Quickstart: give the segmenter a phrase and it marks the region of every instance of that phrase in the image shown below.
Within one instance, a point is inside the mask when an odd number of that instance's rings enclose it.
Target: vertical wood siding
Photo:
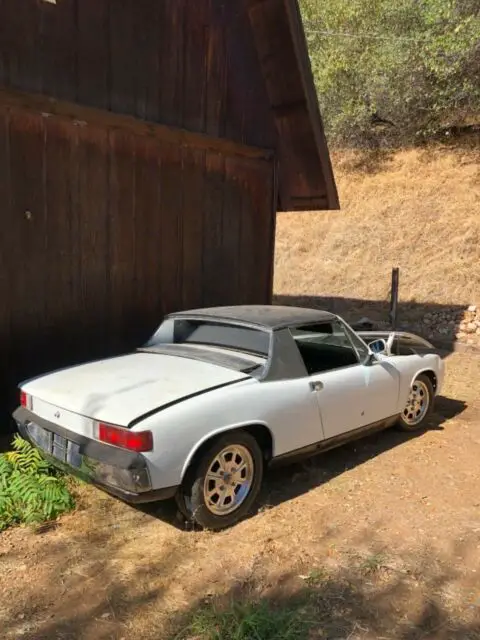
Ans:
[[[15,384],[24,377],[78,361],[134,348],[147,338],[167,311],[200,305],[262,303],[269,300],[272,251],[273,161],[227,156],[213,151],[183,147],[117,127],[109,128],[16,108],[4,108],[0,106],[0,247],[0,389],[9,389],[11,402]]]
[[[242,0],[60,0],[55,4],[39,0],[1,0],[0,5],[0,85],[26,91],[39,92],[53,97],[186,129],[220,136],[252,145],[275,148],[277,134],[249,20]]]

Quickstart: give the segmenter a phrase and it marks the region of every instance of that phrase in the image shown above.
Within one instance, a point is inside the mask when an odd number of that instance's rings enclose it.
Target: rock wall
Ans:
[[[404,318],[400,318],[398,331],[408,331],[422,336],[430,340],[434,343],[459,343],[480,348],[480,308],[475,305],[471,305],[464,310],[458,310],[458,308],[446,309],[439,312],[426,312],[420,320],[410,321]],[[353,324],[359,328],[388,330],[390,326],[389,322],[371,320],[365,317]]]
[[[435,313],[426,313],[423,319],[423,329],[422,333],[431,339],[440,338],[454,340],[473,345],[480,345],[480,309],[475,305],[471,305],[464,311],[458,311]]]

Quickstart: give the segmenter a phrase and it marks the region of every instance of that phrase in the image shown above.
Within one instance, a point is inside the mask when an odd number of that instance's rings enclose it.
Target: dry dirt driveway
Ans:
[[[2,638],[103,640],[109,638],[130,640],[173,637],[199,604],[212,601],[221,606],[232,598],[263,599],[280,606],[289,606],[304,594],[314,603],[311,638],[480,639],[480,357],[456,353],[448,357],[446,385],[428,432],[410,439],[392,430],[324,455],[304,465],[276,471],[267,481],[259,513],[230,530],[219,533],[185,531],[175,520],[175,510],[165,504],[154,514],[130,508],[92,488],[80,489],[80,510],[61,519],[57,527],[41,534],[21,528],[0,534],[0,634]]]

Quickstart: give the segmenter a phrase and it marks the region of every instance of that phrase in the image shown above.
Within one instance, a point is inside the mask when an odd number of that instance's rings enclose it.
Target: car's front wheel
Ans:
[[[399,418],[398,425],[402,431],[412,432],[425,428],[425,424],[433,409],[434,395],[434,391],[432,383],[429,377],[424,374],[420,374],[414,381],[411,387],[408,399],[404,409]]]
[[[253,436],[244,431],[235,431],[221,436],[200,454],[189,471],[177,496],[177,503],[185,516],[205,528],[216,530],[231,526],[240,520],[247,514],[259,493],[263,475],[263,457],[261,448]]]

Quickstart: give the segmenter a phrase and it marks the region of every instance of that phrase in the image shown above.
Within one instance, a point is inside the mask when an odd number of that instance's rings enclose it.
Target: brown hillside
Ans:
[[[336,153],[333,157],[342,210],[337,212],[287,213],[278,215],[275,280],[274,289],[277,296],[335,297],[385,302],[388,296],[392,266],[400,266],[400,298],[403,303],[413,301],[422,305],[466,305],[480,302],[480,155],[472,153],[438,149],[431,151],[412,150],[400,152],[375,168],[363,165],[350,153]]]

